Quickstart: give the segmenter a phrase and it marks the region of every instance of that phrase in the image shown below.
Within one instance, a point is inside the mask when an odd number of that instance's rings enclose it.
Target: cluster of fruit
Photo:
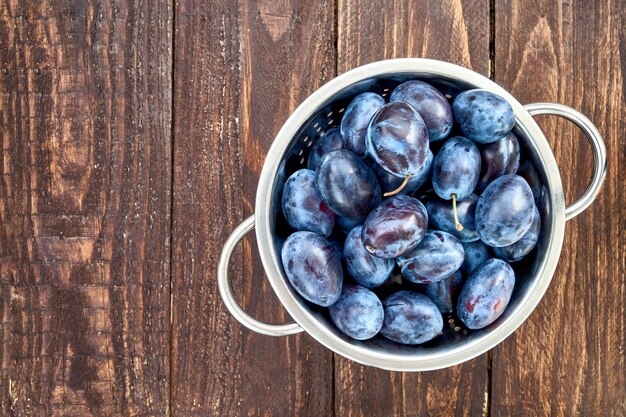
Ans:
[[[468,329],[484,328],[499,318],[508,305],[515,283],[515,272],[509,263],[518,261],[531,252],[539,238],[541,219],[535,203],[538,183],[532,167],[520,167],[520,146],[512,130],[515,120],[512,108],[504,98],[484,90],[466,90],[450,100],[429,83],[413,80],[402,83],[393,90],[387,102],[380,94],[366,92],[355,97],[346,108],[339,128],[330,129],[313,145],[308,160],[308,169],[301,169],[292,174],[285,183],[282,195],[283,214],[293,232],[284,242],[281,253],[285,274],[296,292],[313,304],[326,307],[333,322],[340,331],[357,340],[369,339],[378,334],[398,343],[417,344],[427,342],[443,332],[443,314],[454,313]],[[400,287],[388,294],[389,282],[399,269],[402,277]]]

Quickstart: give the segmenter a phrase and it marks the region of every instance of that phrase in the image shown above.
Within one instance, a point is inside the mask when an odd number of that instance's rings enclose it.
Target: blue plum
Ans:
[[[462,92],[455,99],[452,105],[454,117],[460,129],[465,136],[478,143],[490,143],[498,140],[502,138],[511,131],[515,123],[515,119],[513,110],[511,106],[503,97],[479,88]]]
[[[481,329],[492,323],[499,318],[506,308],[510,300],[515,283],[515,273],[509,264],[499,259],[492,258],[481,265],[469,276],[460,294],[457,306],[457,314],[462,322],[470,329]]]
[[[464,247],[465,257],[460,269],[466,274],[470,274],[480,265],[492,257],[489,246],[486,245],[480,240],[472,242],[462,243],[463,249]]]
[[[480,194],[495,179],[503,175],[516,173],[520,163],[520,149],[518,141],[515,135],[511,132],[503,138],[484,146],[480,149],[481,157],[481,174],[476,189],[476,193]]]
[[[351,338],[358,340],[366,340],[375,336],[380,330],[382,326],[384,317],[383,305],[375,294],[368,289],[358,285],[345,284],[343,288],[340,296],[336,303],[329,307],[330,316],[333,322],[338,329]]]
[[[325,155],[331,151],[343,148],[342,140],[343,140],[339,129],[335,127],[326,131],[324,135],[312,146],[308,159],[308,168],[313,171],[317,170],[318,166]]]
[[[382,107],[371,119],[366,136],[367,154],[384,169],[394,175],[403,178],[409,175],[418,176],[424,172],[428,157],[429,145],[428,132],[423,120],[417,111],[409,103],[399,101],[389,103]]]
[[[436,198],[427,201],[425,205],[428,212],[430,225],[437,229],[450,233],[462,242],[472,242],[480,239],[475,227],[475,210],[478,198],[475,194],[471,194],[462,200],[457,201],[456,205],[459,222],[464,226],[461,231],[457,230],[452,208],[449,202]]]
[[[423,185],[429,178],[431,173],[432,163],[434,158],[432,153],[429,149],[428,153],[427,160],[422,172],[412,176],[405,186],[399,191],[399,194],[409,195],[413,193]],[[383,192],[390,192],[399,188],[404,180],[404,179],[390,173],[374,162],[372,162],[372,166],[377,175],[381,188]]]
[[[340,125],[340,131],[343,138],[343,147],[358,154],[362,154],[366,151],[365,138],[367,129],[372,117],[379,109],[385,105],[385,99],[377,94],[370,92],[366,92],[355,97],[351,102],[346,109]]]
[[[494,247],[508,246],[517,241],[530,229],[534,216],[535,204],[531,189],[523,178],[513,174],[508,174],[495,179],[485,190],[478,200],[475,214],[476,228],[483,242]]]
[[[441,281],[423,285],[424,289],[424,294],[428,296],[437,306],[441,313],[449,313],[453,311],[463,286],[464,280],[462,273],[458,270],[455,273]]]
[[[531,252],[538,242],[541,228],[541,217],[536,206],[535,208],[535,214],[530,228],[522,238],[510,245],[502,247],[497,247],[493,248],[493,251],[497,257],[509,262],[515,262],[520,260]]]
[[[528,160],[521,163],[517,171],[517,175],[523,177],[531,188],[535,201],[538,202],[540,198],[541,194],[542,183],[536,170],[533,164]]]
[[[481,163],[480,152],[476,144],[469,139],[459,136],[447,140],[434,158],[432,176],[432,182],[434,190],[439,197],[449,201],[454,196],[457,200],[461,200],[469,196],[473,191],[478,181],[481,168]]]
[[[441,140],[447,137],[451,130],[453,125],[453,117],[452,110],[446,98],[441,92],[431,85],[422,81],[412,80],[403,83],[394,89],[390,97],[390,102],[399,101],[407,102],[416,109],[424,121],[427,127],[430,141],[436,141]]]
[[[282,208],[286,219],[290,226],[296,230],[301,231],[309,231],[317,233],[325,237],[330,235],[334,226],[336,215],[321,198],[315,184],[315,172],[308,169],[302,169],[297,171],[289,177],[284,186],[282,197]]]
[[[395,258],[415,248],[424,236],[428,223],[428,214],[423,204],[415,198],[403,195],[396,195],[384,201],[368,215],[363,225],[362,232],[363,243],[368,251],[378,257],[389,259]]]
[[[374,256],[366,250],[362,240],[362,227],[357,225],[348,235],[345,242],[343,251],[347,269],[349,273],[357,283],[367,288],[376,288],[383,284],[390,276],[393,270],[395,263],[393,259],[385,259]]]
[[[387,338],[398,343],[405,344],[420,344],[431,340],[441,333],[443,328],[443,319],[441,314],[435,303],[426,296],[413,291],[402,290],[395,293],[390,296],[383,302],[384,314],[384,320],[380,333]]]
[[[315,304],[326,307],[335,303],[340,295],[343,282],[343,271],[339,253],[324,237],[312,232],[301,231],[291,234],[284,242],[281,253],[281,257],[286,276],[297,293],[307,300]]]
[[[330,151],[322,160],[316,172],[316,184],[323,201],[338,215],[360,221],[366,217],[368,213],[380,203],[382,197],[379,183],[375,173],[359,156],[345,149]]]
[[[401,270],[402,275],[409,281],[417,283],[424,284],[441,281],[458,270],[463,262],[464,256],[464,251],[463,247],[457,238],[448,233],[441,231],[428,231],[415,249],[397,258],[397,263]]]

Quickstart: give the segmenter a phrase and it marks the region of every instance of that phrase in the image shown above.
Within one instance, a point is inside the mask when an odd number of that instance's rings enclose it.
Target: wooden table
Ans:
[[[376,0],[305,0],[45,1],[4,0],[0,2],[0,133],[2,148],[0,195],[0,283],[1,341],[0,414],[4,416],[72,416],[147,415],[206,416],[423,416],[427,415],[556,416],[626,416],[626,241],[625,237],[626,91],[626,0],[559,1],[467,0],[390,1]],[[552,101],[571,105],[591,117],[605,137],[610,166],[603,190],[593,206],[566,226],[565,245],[551,287],[534,313],[517,332],[494,350],[462,365],[440,371],[416,374],[383,371],[364,367],[331,353],[307,335],[271,339],[245,330],[226,311],[216,288],[216,265],[222,241],[239,222],[253,212],[258,175],[273,137],[294,108],[323,83],[353,67],[380,59],[405,56],[442,59],[466,66],[495,80],[523,102]],[[590,148],[577,130],[563,121],[544,117],[539,120],[559,162],[569,203],[585,189],[591,174]],[[264,277],[253,238],[235,256],[232,275],[237,293],[247,311],[266,321],[289,321]]]

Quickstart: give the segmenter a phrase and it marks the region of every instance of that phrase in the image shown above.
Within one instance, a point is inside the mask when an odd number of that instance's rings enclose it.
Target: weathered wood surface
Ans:
[[[175,415],[253,416],[331,415],[332,402],[332,354],[306,335],[277,338],[261,336],[245,330],[232,318],[223,305],[216,284],[216,266],[222,242],[239,221],[253,213],[257,181],[265,155],[279,128],[296,106],[325,81],[333,77],[335,60],[333,3],[328,1],[314,2],[277,2],[270,0],[238,3],[226,0],[214,1],[179,1],[176,8],[174,129],[173,292],[172,406]],[[245,309],[255,316],[270,322],[290,321],[266,281],[252,233],[232,261],[231,277],[235,290]]]
[[[444,0],[427,2],[330,0],[320,2],[220,0],[28,2],[5,0],[0,1],[0,135],[2,142],[0,197],[0,289],[1,335],[0,414],[21,416],[78,415],[274,416],[485,415],[626,415],[626,273],[624,148],[626,5],[623,0],[585,2]],[[336,356],[306,335],[274,339],[244,330],[225,310],[218,293],[215,274],[220,247],[229,232],[253,211],[258,176],[271,141],[292,110],[322,83],[356,66],[381,59],[402,56],[427,57],[454,62],[494,78],[524,103],[543,100],[567,103],[589,115],[606,138],[610,165],[603,192],[593,207],[568,224],[560,265],[545,298],[521,329],[491,353],[447,370],[420,374],[389,372],[367,368]],[[237,297],[252,315],[274,323],[290,320],[265,281],[252,235],[235,254],[231,273]],[[541,117],[540,122],[556,153],[569,202],[584,190],[592,170],[587,143],[568,123]]]
[[[542,1],[524,2],[497,0],[496,5],[496,23],[495,80],[523,102],[550,101],[568,104],[589,116],[604,136],[608,152],[608,174],[601,194],[589,209],[567,224],[563,249],[557,271],[544,298],[525,324],[508,340],[493,351],[492,416],[548,415],[569,416],[626,416],[626,246],[624,225],[626,184],[624,175],[626,94],[624,79],[626,68],[626,18],[626,1],[566,2]],[[554,151],[564,183],[567,202],[571,202],[586,189],[592,170],[589,145],[579,132],[565,121],[543,116],[539,121]]]
[[[0,135],[2,142],[2,180],[0,184],[0,312],[2,319],[0,414],[22,416],[167,415],[169,393],[169,265],[171,149],[171,6],[168,2],[129,4],[125,2],[26,2],[14,0],[0,2]]]

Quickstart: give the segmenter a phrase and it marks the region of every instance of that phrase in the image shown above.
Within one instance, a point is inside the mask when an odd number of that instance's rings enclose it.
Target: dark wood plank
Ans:
[[[338,72],[344,72],[356,66],[377,60],[396,57],[424,57],[445,60],[465,66],[487,75],[489,70],[489,3],[485,2],[458,0],[417,2],[340,0],[338,10]],[[385,415],[408,416],[431,415],[485,415],[488,404],[488,356],[486,354],[468,363],[441,371],[418,373],[388,372],[365,367],[337,356],[336,363],[335,413],[339,416],[362,416]]]
[[[489,73],[489,2],[473,0],[450,0],[438,1],[432,0],[416,2],[397,0],[388,1],[338,0],[338,72],[342,73],[354,67],[378,60],[399,57],[419,57],[443,60],[467,67],[485,75]]]
[[[625,75],[626,5],[624,1],[567,2],[542,0],[527,2],[500,0],[496,4],[496,52],[495,79],[522,102],[555,101],[577,108],[595,122],[605,138],[609,157],[607,179],[597,201],[584,213],[566,224],[565,242],[557,271],[543,300],[524,325],[510,338],[493,352],[493,385],[492,416],[546,415],[626,416],[626,365],[624,353],[626,343],[625,240],[623,220],[626,215],[624,167],[626,160],[624,140],[626,106]],[[555,118],[542,117],[539,121],[556,155],[565,187],[566,201],[571,202],[586,188],[592,169],[588,144],[574,128]]]
[[[50,416],[167,415],[169,389],[169,253],[171,154],[170,148],[171,94],[171,7],[169,2],[29,2],[6,0],[0,3],[0,136],[2,140],[0,195],[0,286],[1,342],[0,414]]]
[[[333,2],[274,1],[244,2],[192,0],[177,2],[175,52],[174,190],[173,271],[174,314],[172,395],[174,415],[256,416],[330,415],[332,411],[332,354],[308,337],[302,335],[276,339],[246,331],[228,314],[220,298],[215,280],[219,250],[228,233],[246,216],[252,214],[258,177],[267,151],[276,133],[297,104],[334,74]],[[247,312],[269,322],[289,321],[265,279],[252,237],[247,240],[233,259],[232,278],[237,293]]]

